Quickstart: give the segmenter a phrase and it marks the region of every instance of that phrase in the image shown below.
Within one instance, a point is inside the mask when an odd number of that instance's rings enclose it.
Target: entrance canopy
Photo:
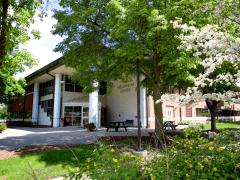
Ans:
[[[63,101],[63,106],[84,106],[89,107],[89,96],[84,96],[82,97],[70,100],[65,101],[64,103]],[[105,103],[99,100],[98,104],[101,108],[101,106],[105,107],[106,106]]]

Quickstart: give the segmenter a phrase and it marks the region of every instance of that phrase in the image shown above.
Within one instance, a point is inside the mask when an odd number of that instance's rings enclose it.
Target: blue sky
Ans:
[[[36,29],[40,31],[41,33],[41,39],[39,40],[35,40],[31,35],[31,40],[24,45],[21,45],[20,48],[24,48],[31,52],[32,56],[33,56],[38,59],[38,65],[32,68],[33,69],[25,68],[25,73],[18,73],[15,77],[17,80],[21,77],[25,77],[37,70],[48,64],[53,61],[62,56],[62,54],[53,52],[53,50],[57,44],[63,40],[64,39],[58,36],[53,36],[51,33],[52,27],[57,21],[51,17],[53,14],[51,10],[54,8],[59,9],[58,3],[53,1],[44,8],[48,14],[48,17],[44,18],[44,20],[42,23],[40,20],[37,16],[35,18],[36,22],[30,26],[30,30],[32,29]]]

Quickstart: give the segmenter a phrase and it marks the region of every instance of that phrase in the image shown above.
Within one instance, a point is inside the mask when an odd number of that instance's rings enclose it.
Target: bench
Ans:
[[[126,120],[125,125],[129,127],[133,127],[133,124],[134,120]]]
[[[125,131],[127,131],[127,127],[129,127],[124,124],[127,122],[122,121],[120,122],[108,122],[108,126],[104,127],[107,128],[106,132],[107,130],[107,133],[110,128],[114,128],[117,133],[118,131],[118,129],[121,128],[125,128]]]
[[[164,124],[164,130],[171,130],[169,129],[175,130],[177,129],[175,128],[179,125],[174,125],[172,121],[165,121]],[[167,128],[168,128],[168,129],[167,129]]]

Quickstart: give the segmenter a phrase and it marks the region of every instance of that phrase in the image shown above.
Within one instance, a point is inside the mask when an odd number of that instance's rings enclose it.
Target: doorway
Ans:
[[[89,116],[89,107],[79,106],[65,106],[64,116],[66,121],[66,126],[76,126],[83,127],[83,124],[86,122],[88,122]]]

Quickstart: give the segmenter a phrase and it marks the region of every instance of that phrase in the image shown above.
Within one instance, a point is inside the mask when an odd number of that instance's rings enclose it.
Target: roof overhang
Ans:
[[[59,73],[62,74],[70,75],[71,73],[75,71],[73,68],[66,68],[64,63],[61,61],[65,58],[60,58],[52,62],[38,70],[31,74],[26,77],[25,78],[27,82],[28,86],[29,85],[36,83],[42,83],[53,79],[52,75],[53,76],[54,76]]]

